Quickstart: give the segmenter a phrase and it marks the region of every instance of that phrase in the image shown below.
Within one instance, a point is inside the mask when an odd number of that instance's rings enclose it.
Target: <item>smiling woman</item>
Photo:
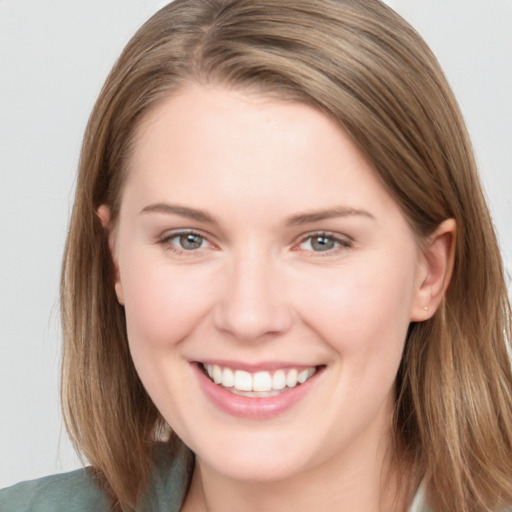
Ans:
[[[315,474],[338,473],[360,473],[359,483],[343,490],[344,501],[351,494],[366,495],[368,486],[378,485],[381,471],[374,458],[385,459],[395,394],[394,384],[409,324],[432,316],[449,278],[454,221],[444,221],[421,252],[403,214],[349,137],[332,121],[313,107],[208,85],[187,85],[150,112],[135,136],[129,174],[122,191],[120,214],[113,225],[106,205],[98,211],[109,234],[115,270],[117,299],[125,307],[128,341],[135,367],[150,397],[176,433],[195,454],[203,477],[196,485],[208,485],[210,472],[248,481],[280,481],[292,504],[292,490]],[[228,496],[218,483],[208,496]],[[375,497],[370,494],[363,501],[375,507]]]
[[[309,511],[314,510],[476,512],[502,509],[512,504],[512,379],[508,354],[511,318],[500,257],[461,115],[437,62],[418,35],[399,16],[378,1],[176,0],[149,20],[130,41],[107,80],[90,119],[83,146],[78,183],[62,275],[62,314],[65,338],[63,366],[63,405],[70,437],[91,466],[86,470],[17,485],[0,493],[1,510]]]

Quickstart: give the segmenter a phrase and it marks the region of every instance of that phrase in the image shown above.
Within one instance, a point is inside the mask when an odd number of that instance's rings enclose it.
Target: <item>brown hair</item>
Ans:
[[[512,501],[512,378],[508,352],[511,318],[503,270],[491,219],[482,193],[469,139],[459,109],[437,61],[419,35],[401,18],[378,0],[239,0],[176,0],[154,15],[129,42],[109,76],[92,113],[83,142],[74,206],[64,260],[61,285],[64,343],[62,397],[66,425],[77,450],[89,460],[123,510],[130,510],[145,491],[149,476],[151,444],[167,427],[139,380],[129,354],[123,309],[115,297],[113,270],[106,236],[96,212],[101,204],[109,205],[113,223],[118,215],[121,190],[136,128],[146,112],[186,83],[214,83],[229,87],[243,88],[311,104],[336,120],[374,165],[379,176],[419,237],[429,236],[444,219],[455,218],[458,227],[453,277],[439,311],[428,321],[411,325],[398,377],[394,432],[397,460],[405,467],[412,464],[418,478],[423,478],[429,501],[436,512],[487,511]]]

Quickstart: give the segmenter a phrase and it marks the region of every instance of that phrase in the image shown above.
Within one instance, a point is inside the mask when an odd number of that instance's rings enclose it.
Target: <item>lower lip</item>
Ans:
[[[193,367],[202,389],[206,395],[215,406],[224,412],[237,417],[258,420],[270,419],[283,413],[291,408],[308,393],[321,370],[319,370],[309,379],[304,383],[274,396],[264,397],[249,397],[237,395],[214,383],[205,375],[199,364],[193,363]]]

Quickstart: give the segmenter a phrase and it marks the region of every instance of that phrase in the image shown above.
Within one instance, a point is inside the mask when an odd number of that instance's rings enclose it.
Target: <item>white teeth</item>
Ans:
[[[264,372],[259,372],[253,375],[253,391],[270,391],[272,388],[272,378],[269,372],[262,371]]]
[[[213,367],[213,380],[216,384],[220,384],[222,381],[223,377],[222,373],[223,374],[222,370],[219,366],[215,365]]]
[[[229,368],[224,368],[223,373],[222,381],[222,385],[227,388],[235,387],[234,386],[234,381],[235,383],[234,375],[233,371]]]
[[[285,388],[286,386],[286,375],[284,371],[282,370],[277,370],[274,374],[272,378],[272,388],[276,390],[280,390]]]
[[[272,374],[266,371],[262,371],[252,374],[249,372],[241,370],[235,370],[217,365],[205,364],[204,367],[208,375],[213,382],[225,388],[232,388],[232,392],[241,394],[248,393],[248,396],[273,396],[278,391],[282,390],[287,387],[291,389],[305,382],[316,373],[316,367],[310,367],[299,371],[294,368],[277,370]]]
[[[237,390],[242,391],[253,391],[253,382],[252,375],[248,372],[241,370],[236,370],[234,376],[234,386]]]
[[[314,373],[314,368],[309,368],[299,372],[299,373],[297,378],[298,382],[302,384],[303,383],[311,377]]]
[[[297,385],[297,381],[298,371],[295,369],[291,369],[288,373],[286,378],[286,382],[288,387],[291,388],[295,387]]]

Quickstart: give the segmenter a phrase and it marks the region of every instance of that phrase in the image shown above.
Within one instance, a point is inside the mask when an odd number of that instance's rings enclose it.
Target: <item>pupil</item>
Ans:
[[[185,234],[187,235],[182,235],[180,238],[180,244],[183,248],[187,250],[191,250],[196,249],[200,247],[202,242],[202,238],[200,236],[192,234]]]
[[[312,246],[315,251],[326,251],[332,249],[334,246],[334,241],[330,238],[322,236],[318,236],[313,238],[312,242]]]

